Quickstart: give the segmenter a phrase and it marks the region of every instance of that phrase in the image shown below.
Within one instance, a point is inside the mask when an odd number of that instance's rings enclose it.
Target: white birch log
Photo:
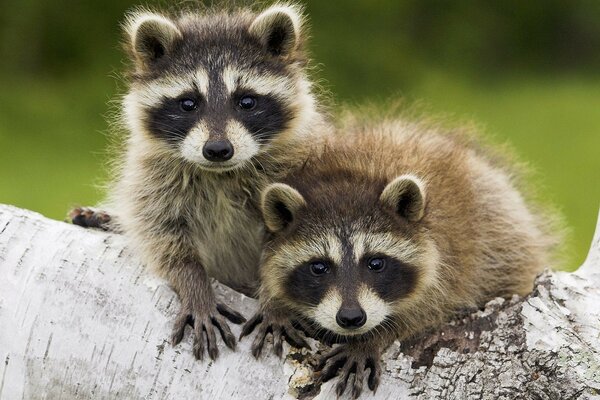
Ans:
[[[237,353],[222,347],[217,362],[200,362],[193,359],[190,336],[175,348],[167,342],[175,314],[179,306],[176,295],[161,281],[149,274],[129,252],[121,236],[82,228],[45,218],[33,212],[0,205],[0,399],[220,399],[335,398],[332,382],[321,386],[313,380],[314,359],[323,347],[313,341],[313,352],[291,350],[283,361],[270,354],[258,361],[250,355],[248,338],[238,344]],[[376,396],[365,390],[363,398],[394,399],[600,399],[600,237],[598,228],[592,249],[584,265],[575,273],[547,272],[538,279],[534,292],[524,299],[492,300],[483,311],[476,311],[410,343],[394,344],[384,356],[385,373]],[[217,294],[248,317],[256,308],[256,301],[215,283]]]

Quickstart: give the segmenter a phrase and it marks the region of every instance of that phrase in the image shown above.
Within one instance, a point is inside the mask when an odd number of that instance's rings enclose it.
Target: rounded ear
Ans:
[[[181,33],[172,21],[161,15],[148,12],[137,12],[129,15],[125,28],[137,64],[141,67],[146,67],[166,55],[171,51],[173,44],[176,39],[181,37]]]
[[[249,29],[250,34],[257,38],[263,45],[269,53],[275,56],[285,56],[290,54],[298,47],[300,40],[302,20],[302,15],[298,6],[288,5],[276,5],[269,8],[256,17]]]
[[[261,207],[264,221],[268,229],[273,232],[278,232],[289,226],[294,220],[299,209],[306,205],[304,198],[297,190],[288,185],[280,183],[275,183],[270,185],[262,191]]]
[[[403,217],[412,222],[418,221],[424,216],[425,202],[425,196],[424,183],[419,179],[411,175],[402,175],[391,181],[384,189],[380,196],[380,201]]]

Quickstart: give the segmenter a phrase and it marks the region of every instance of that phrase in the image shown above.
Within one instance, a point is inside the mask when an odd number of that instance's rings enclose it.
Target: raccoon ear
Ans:
[[[261,205],[263,217],[266,225],[269,230],[273,232],[278,232],[284,229],[293,222],[299,209],[306,205],[304,198],[297,190],[288,185],[280,183],[275,183],[268,186],[262,193]]]
[[[256,17],[249,29],[250,34],[259,39],[268,52],[275,56],[286,56],[293,52],[299,45],[301,32],[302,19],[302,15],[298,6],[288,5],[276,5],[269,8]]]
[[[400,215],[408,220],[413,222],[418,221],[423,217],[425,205],[425,196],[424,183],[419,179],[411,175],[402,175],[391,181],[384,189],[380,196],[380,201],[393,209]]]
[[[181,37],[181,33],[174,23],[162,15],[146,12],[129,14],[125,27],[135,59],[139,66],[146,67],[169,53],[175,40]]]

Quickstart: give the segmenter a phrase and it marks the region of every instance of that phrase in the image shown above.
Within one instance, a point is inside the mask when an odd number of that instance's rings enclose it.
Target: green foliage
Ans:
[[[594,0],[492,1],[487,2],[426,0],[326,1],[310,0],[307,5],[312,31],[311,50],[319,67],[316,75],[332,93],[337,103],[384,102],[399,97],[425,104],[433,114],[450,113],[454,119],[478,122],[496,143],[511,143],[520,159],[531,163],[543,198],[561,208],[573,232],[566,268],[573,268],[583,260],[592,235],[600,198],[600,76],[594,73],[600,66],[600,2]],[[120,1],[85,2],[26,0],[3,0],[0,21],[0,144],[0,201],[36,210],[60,219],[73,204],[95,204],[104,192],[94,186],[106,178],[104,165],[107,160],[107,102],[118,94],[112,74],[122,69],[119,26],[124,12],[134,4]]]

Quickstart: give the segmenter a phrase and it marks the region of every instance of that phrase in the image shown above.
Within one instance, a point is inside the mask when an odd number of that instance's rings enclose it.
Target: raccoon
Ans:
[[[218,354],[215,327],[219,330],[226,345],[234,350],[236,341],[225,318],[237,324],[245,321],[244,317],[226,305],[217,302],[210,284],[209,276],[253,296],[259,281],[258,270],[263,231],[258,198],[262,188],[301,159],[321,140],[311,133],[325,120],[308,74],[309,66],[305,52],[305,26],[301,8],[293,4],[276,4],[257,14],[247,9],[207,10],[201,13],[184,11],[170,15],[139,9],[128,16],[125,24],[126,46],[132,61],[128,92],[122,100],[122,119],[128,132],[124,153],[103,211],[76,209],[70,214],[75,224],[123,231],[145,263],[168,280],[181,299],[181,309],[175,321],[172,342],[177,345],[183,338],[186,324],[194,324],[193,352],[197,359],[203,359],[205,350],[213,360]]]
[[[464,134],[440,134],[439,129],[423,124],[390,119],[378,123],[352,118],[341,124],[321,154],[310,157],[302,169],[292,172],[284,179],[267,187],[262,194],[262,210],[269,233],[263,251],[261,270],[263,310],[244,326],[245,335],[260,326],[252,348],[259,355],[267,332],[273,332],[275,347],[281,347],[281,336],[290,335],[295,342],[299,334],[289,320],[295,318],[311,323],[321,335],[342,343],[322,359],[320,366],[323,382],[341,374],[336,391],[341,395],[350,381],[353,397],[359,396],[368,369],[368,385],[374,392],[379,384],[381,352],[395,340],[403,340],[441,324],[458,311],[479,306],[497,296],[523,295],[532,290],[534,278],[549,262],[549,251],[557,242],[549,232],[548,219],[527,201],[520,189],[513,168],[504,165],[497,156]],[[271,318],[272,308],[278,309],[279,318]]]

